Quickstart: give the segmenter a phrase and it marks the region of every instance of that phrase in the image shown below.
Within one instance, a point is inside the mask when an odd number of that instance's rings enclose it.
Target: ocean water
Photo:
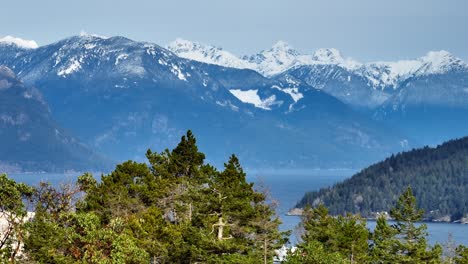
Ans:
[[[249,180],[256,182],[260,181],[264,185],[269,186],[271,194],[275,199],[279,201],[278,213],[283,223],[280,228],[283,230],[293,230],[292,234],[290,238],[291,243],[296,243],[301,235],[295,230],[300,221],[300,217],[296,216],[287,216],[286,213],[301,199],[305,192],[310,191],[317,190],[324,187],[330,186],[347,178],[353,175],[356,171],[348,170],[316,170],[318,171],[304,172],[297,174],[287,174],[283,175],[277,174],[268,174],[268,177],[261,176],[263,173],[254,173],[254,176],[248,176]],[[451,240],[457,244],[461,244],[468,245],[468,224],[447,223],[427,222],[428,238],[429,243],[433,244],[437,243],[442,244],[446,244],[451,236]],[[370,230],[375,229],[376,221],[368,221],[367,225]]]
[[[278,173],[270,171],[266,172],[257,171],[249,173],[247,179],[263,189],[267,189],[271,196],[278,204],[277,211],[279,216],[282,221],[281,230],[293,230],[290,239],[292,243],[296,243],[300,235],[296,230],[296,226],[300,223],[300,217],[296,216],[287,216],[286,213],[301,199],[305,192],[315,190],[332,185],[349,177],[355,173],[355,171],[347,170],[314,170],[288,173],[284,172]],[[447,242],[450,235],[456,244],[461,244],[468,245],[468,224],[436,223],[431,222],[427,224],[429,234],[428,239],[431,244],[438,243],[443,244]],[[79,173],[57,174],[10,174],[9,176],[17,181],[26,183],[30,185],[37,185],[40,181],[45,181],[54,185],[74,183]],[[368,221],[368,226],[371,231],[375,226],[375,221]],[[101,173],[92,173],[98,179]]]

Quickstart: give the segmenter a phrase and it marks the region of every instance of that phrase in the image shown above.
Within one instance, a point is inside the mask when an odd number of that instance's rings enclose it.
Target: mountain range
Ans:
[[[374,119],[385,123],[413,139],[413,145],[436,144],[452,138],[462,137],[468,134],[467,115],[468,117],[468,64],[447,51],[431,51],[419,58],[389,62],[372,62],[362,63],[350,58],[343,57],[340,51],[332,48],[318,50],[311,54],[302,54],[281,40],[271,48],[254,55],[238,57],[220,48],[180,39],[177,39],[166,47],[182,57],[230,67],[253,69],[272,79],[279,81],[283,85],[293,87],[302,85],[326,92],[360,112]],[[303,92],[299,88],[298,93]]]
[[[467,67],[465,63],[446,52],[432,52],[422,58],[410,61],[391,63],[359,63],[351,59],[344,59],[336,49],[320,49],[312,55],[301,54],[281,41],[270,49],[255,55],[239,57],[219,48],[179,39],[164,48],[156,44],[131,40],[124,37],[104,37],[92,35],[79,35],[40,47],[33,42],[10,37],[0,39],[0,64],[11,69],[26,86],[36,87],[50,108],[51,117],[91,149],[114,160],[136,159],[141,160],[147,148],[160,151],[175,144],[186,129],[192,129],[199,140],[200,145],[216,165],[222,164],[232,152],[238,154],[248,167],[286,168],[361,167],[395,152],[450,136],[468,132],[467,126],[462,124],[466,95]],[[406,122],[407,112],[412,106],[418,115],[440,109],[441,122],[452,110],[454,125],[461,127],[454,132],[451,127],[441,127],[440,133],[427,140],[411,130],[419,130],[418,121],[407,130],[397,124]]]
[[[344,58],[339,50],[333,48],[319,49],[310,55],[302,54],[282,41],[277,42],[273,47],[254,55],[238,57],[217,47],[181,39],[177,39],[166,47],[181,57],[213,64],[229,67],[255,70],[265,76],[280,79],[293,85],[303,82],[317,89],[322,89],[343,101],[352,105],[374,108],[387,102],[395,92],[405,88],[411,81],[419,79],[452,73],[468,73],[468,65],[460,59],[446,51],[432,51],[421,57],[415,59],[390,62],[376,62],[362,63],[350,58]],[[356,87],[363,89],[370,95],[368,100],[363,100],[357,95],[360,91]],[[465,101],[468,92],[462,89],[463,95]],[[337,86],[342,86],[338,91]]]

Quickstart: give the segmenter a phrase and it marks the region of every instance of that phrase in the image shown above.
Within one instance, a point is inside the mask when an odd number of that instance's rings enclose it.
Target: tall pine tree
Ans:
[[[391,262],[404,263],[439,263],[441,259],[442,249],[439,244],[431,248],[427,242],[427,226],[424,224],[417,224],[416,222],[421,221],[424,213],[422,209],[417,208],[416,199],[410,187],[408,187],[399,198],[394,208],[391,209],[390,214],[397,223],[389,227],[383,219],[379,219],[374,235],[373,255],[376,259],[377,263],[387,263]]]

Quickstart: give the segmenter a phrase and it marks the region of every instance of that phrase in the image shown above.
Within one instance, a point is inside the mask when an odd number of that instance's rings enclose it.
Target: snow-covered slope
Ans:
[[[178,38],[167,46],[167,48],[175,53],[179,56],[185,58],[197,61],[234,68],[243,69],[254,69],[256,65],[239,58],[235,55],[220,48],[209,45],[207,45]]]
[[[301,54],[284,41],[279,41],[273,45],[270,49],[264,50],[255,55],[239,57],[221,48],[181,39],[176,39],[167,46],[167,48],[181,57],[189,59],[222,66],[243,69],[252,69],[268,77],[281,73],[293,67],[302,65],[325,64],[337,64],[349,67],[356,67],[357,63],[349,59],[344,59],[338,50],[334,49],[320,49],[311,55],[307,55]]]
[[[233,93],[221,88],[228,83],[218,81],[221,77],[229,74],[228,68],[220,67],[182,58],[171,52],[153,43],[133,41],[123,37],[104,37],[91,34],[83,33],[78,36],[74,36],[36,49],[32,52],[15,47],[0,47],[0,64],[10,65],[14,69],[19,69],[18,74],[22,80],[32,85],[39,79],[57,79],[64,80],[68,79],[77,79],[88,80],[99,78],[107,82],[114,81],[112,86],[117,89],[126,89],[137,86],[143,80],[155,84],[168,81],[172,85],[179,82],[191,87],[200,86],[204,89],[199,91],[204,99],[214,102],[219,101],[218,105],[232,106],[233,109],[237,109],[239,104],[246,103],[263,110],[276,110],[285,102],[285,112],[289,105],[294,103],[298,98],[289,90],[296,88],[287,86],[284,87],[272,80],[268,80],[252,70],[240,71],[233,67],[229,67],[235,70],[236,78],[229,78],[242,80],[235,85],[234,89],[238,89],[240,93]],[[252,103],[252,101],[245,101],[241,94],[252,89],[258,90],[258,98],[261,103]],[[179,39],[177,43],[173,42],[173,47],[178,46],[180,51],[191,45]],[[211,48],[212,58],[216,58],[215,53],[220,52],[227,56],[224,51]],[[254,87],[249,87],[248,82],[256,83]],[[132,82],[133,77],[139,80]],[[214,93],[220,94],[214,97]]]
[[[385,89],[386,87],[397,88],[405,81],[409,78],[434,74],[443,74],[453,70],[468,69],[467,64],[447,51],[442,50],[440,51],[431,51],[422,57],[411,60],[404,60],[392,62],[375,62],[363,64],[355,70],[355,72],[366,78],[374,88],[378,88]]]
[[[409,60],[391,61],[362,63],[349,58],[344,58],[339,50],[332,48],[316,50],[313,54],[302,54],[283,41],[279,41],[270,48],[254,55],[248,56],[238,57],[231,53],[215,47],[185,40],[178,39],[170,44],[168,48],[179,56],[190,59],[223,66],[244,69],[252,69],[268,77],[282,73],[290,69],[302,66],[314,66],[322,68],[328,68],[323,66],[334,66],[339,67],[353,74],[364,78],[368,85],[375,89],[398,88],[403,82],[412,77],[446,73],[452,70],[468,69],[467,64],[447,51],[432,51],[421,57]]]
[[[255,107],[267,110],[271,110],[271,106],[278,103],[277,101],[276,103],[276,96],[272,95],[266,99],[262,100],[258,94],[258,90],[248,90],[244,91],[239,89],[230,89],[229,91],[237,98],[244,103],[253,104]]]
[[[11,45],[15,45],[18,47],[26,49],[34,49],[38,47],[38,44],[33,40],[26,40],[19,38],[18,38],[11,36],[6,36],[2,38],[0,38],[0,45],[2,44]]]
[[[313,62],[312,57],[307,55],[302,55],[291,47],[284,41],[277,41],[270,49],[262,51],[256,55],[248,56],[244,56],[243,59],[252,63],[256,65],[254,69],[266,76],[271,76],[282,72],[290,68],[298,65],[302,65],[309,64]]]

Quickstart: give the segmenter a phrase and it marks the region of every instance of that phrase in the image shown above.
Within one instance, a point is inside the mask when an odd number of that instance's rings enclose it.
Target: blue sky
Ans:
[[[77,35],[81,31],[108,36],[121,35],[133,39],[153,42],[163,45],[178,37],[216,45],[240,55],[255,53],[270,46],[278,40],[283,40],[302,52],[313,52],[316,48],[331,47],[339,49],[345,55],[362,61],[381,60],[392,60],[422,56],[428,51],[445,49],[468,62],[468,0],[445,0],[441,1],[423,0],[265,0],[185,0],[164,1],[136,0],[129,1],[113,0],[78,0],[74,1],[58,0],[10,0],[0,3],[0,36],[9,35],[36,40],[41,46],[72,35]]]

